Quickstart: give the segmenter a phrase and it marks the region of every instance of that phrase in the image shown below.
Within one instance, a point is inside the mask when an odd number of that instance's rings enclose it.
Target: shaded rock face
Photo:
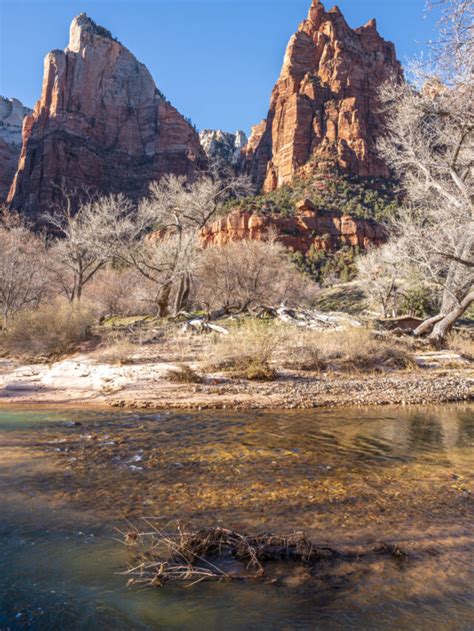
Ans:
[[[291,217],[284,217],[275,214],[263,215],[237,210],[201,230],[201,241],[204,247],[215,246],[222,246],[230,242],[250,239],[262,241],[267,239],[272,232],[284,246],[301,253],[306,254],[311,247],[328,252],[335,252],[345,245],[365,249],[372,246],[378,246],[385,242],[386,236],[384,229],[376,221],[356,218],[346,215],[318,210],[308,199],[298,203],[295,215]]]
[[[9,144],[0,137],[0,204],[4,203],[7,198],[11,184],[15,175],[20,154],[20,147]]]
[[[0,203],[5,202],[12,182],[15,174],[20,154],[22,142],[22,126],[24,117],[32,112],[31,110],[23,105],[19,100],[2,97],[0,95]]]
[[[34,217],[61,202],[62,194],[58,187],[80,191],[86,189],[101,193],[121,192],[135,199],[146,194],[150,182],[169,172],[192,177],[197,170],[205,166],[206,159],[195,130],[157,89],[149,72],[125,47],[111,37],[110,33],[90,20],[84,13],[71,23],[69,46],[64,51],[54,50],[45,57],[42,94],[31,116],[26,118],[23,130],[23,145],[18,169],[9,194],[10,205]]]
[[[237,131],[235,134],[218,130],[213,130],[205,129],[199,133],[201,144],[206,154],[209,159],[222,161],[238,169],[242,161],[242,149],[247,145],[247,135],[242,131]]]
[[[0,96],[0,136],[7,144],[16,146],[21,148],[22,142],[22,127],[25,116],[31,114],[32,110],[24,106],[18,99],[12,98],[7,98]]]
[[[345,171],[358,176],[388,177],[388,168],[377,155],[375,143],[384,127],[377,100],[378,88],[388,80],[401,81],[402,73],[393,44],[384,40],[377,32],[375,20],[356,30],[350,28],[337,7],[326,12],[321,2],[313,0],[308,15],[289,42],[280,76],[272,93],[270,108],[267,119],[255,128],[245,152],[247,156],[247,167],[257,184],[265,191],[271,191],[305,173],[322,162],[329,161]]]

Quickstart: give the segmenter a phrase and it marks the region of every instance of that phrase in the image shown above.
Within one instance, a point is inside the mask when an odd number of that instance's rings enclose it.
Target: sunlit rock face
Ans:
[[[383,120],[378,101],[378,89],[388,80],[401,81],[402,73],[393,44],[384,40],[378,33],[374,19],[362,27],[351,30],[337,6],[327,12],[321,2],[313,0],[307,16],[289,42],[280,76],[273,90],[267,119],[255,127],[245,151],[248,170],[258,185],[265,191],[271,191],[301,175],[306,174],[323,162],[330,161],[351,174],[362,176],[388,177],[387,167],[377,154],[376,141],[383,129]]]
[[[31,113],[31,110],[23,105],[18,99],[11,98],[7,98],[0,96],[0,203],[3,203],[6,199],[13,179],[15,174],[21,149],[22,141],[22,126],[25,116]]]
[[[80,191],[87,189],[100,193],[121,192],[133,198],[145,195],[150,182],[169,172],[190,177],[206,165],[206,158],[200,144],[198,134],[191,125],[160,93],[147,69],[119,42],[105,29],[97,25],[82,13],[71,24],[69,46],[64,50],[54,50],[45,57],[42,94],[31,116],[27,117],[23,129],[23,144],[18,169],[8,196],[11,205],[34,217],[60,202],[63,188]]]
[[[264,241],[275,234],[281,243],[292,250],[306,254],[311,248],[328,252],[336,251],[345,246],[364,248],[381,245],[386,239],[386,234],[381,225],[372,220],[356,218],[350,216],[317,209],[310,200],[302,200],[297,204],[294,216],[286,217],[276,214],[261,215],[243,210],[237,210],[201,230],[201,241],[204,247],[215,246],[223,246],[231,242],[246,240]]]
[[[211,160],[222,161],[238,169],[242,162],[242,149],[247,145],[247,137],[244,131],[238,131],[234,133],[225,132],[221,130],[215,130],[205,129],[200,132],[200,138],[201,144],[207,156]]]

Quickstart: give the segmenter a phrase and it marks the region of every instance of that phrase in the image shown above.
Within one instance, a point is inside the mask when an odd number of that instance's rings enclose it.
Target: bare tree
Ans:
[[[309,294],[312,282],[301,274],[289,261],[287,251],[271,236],[267,241],[243,241],[233,242],[221,247],[214,246],[205,250],[196,270],[197,302],[205,306],[209,311],[216,310],[243,312],[259,305],[277,305],[281,303],[297,304]]]
[[[33,234],[17,217],[4,214],[0,226],[0,308],[5,329],[12,315],[26,308],[35,308],[41,300],[45,292],[47,285],[44,266],[44,243],[41,237]]]
[[[156,287],[156,292],[153,301],[160,316],[167,315],[174,295],[172,310],[175,314],[186,307],[190,294],[192,273],[199,256],[199,230],[213,218],[228,197],[246,195],[251,187],[247,178],[231,178],[226,181],[205,177],[190,183],[183,177],[169,175],[150,185],[150,196],[141,201],[136,211],[121,222],[121,227],[116,232],[118,245],[116,253],[123,261],[137,270]]]
[[[460,74],[466,79],[471,71],[474,58],[474,0],[427,0],[427,8],[429,12],[438,13],[438,39],[432,43],[431,48],[434,62],[437,66],[437,72],[442,74],[443,81],[448,84],[454,80],[459,82]]]
[[[75,213],[68,197],[62,207],[53,213],[44,215],[43,219],[57,236],[50,241],[48,250],[49,270],[54,280],[70,302],[80,301],[84,288],[107,263],[111,259],[116,236],[116,231],[122,227],[123,221],[133,210],[133,204],[122,195],[111,195],[106,197],[83,203]]]
[[[388,243],[378,249],[371,249],[364,255],[359,257],[356,262],[358,277],[365,294],[372,305],[381,310],[383,317],[395,316],[397,311],[397,298],[399,289],[401,282],[401,277],[397,250],[394,243]]]
[[[443,294],[440,313],[425,322],[415,331],[416,335],[428,334],[433,345],[442,345],[452,327],[474,301],[474,213],[473,168],[474,164],[473,143],[474,116],[473,103],[472,58],[465,52],[473,49],[456,41],[463,33],[457,28],[451,35],[451,43],[459,53],[453,66],[449,85],[441,81],[436,71],[444,72],[449,63],[443,50],[449,50],[449,42],[443,42],[436,67],[428,72],[426,67],[417,68],[412,76],[424,85],[418,89],[414,85],[389,86],[384,89],[383,97],[388,108],[388,134],[379,145],[382,153],[401,179],[406,193],[406,205],[392,226],[392,235],[396,238],[401,260],[406,259],[418,267],[427,279],[441,287]],[[472,12],[472,2],[455,1],[443,3],[446,11],[457,12],[465,3]]]

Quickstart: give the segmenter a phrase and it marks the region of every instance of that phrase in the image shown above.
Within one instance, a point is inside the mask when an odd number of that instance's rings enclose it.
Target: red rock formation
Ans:
[[[219,219],[201,231],[201,242],[206,247],[214,245],[221,246],[227,243],[246,239],[265,240],[274,232],[281,243],[292,250],[307,253],[311,246],[328,252],[335,251],[346,245],[363,248],[381,245],[387,238],[381,225],[374,221],[356,218],[346,215],[317,210],[309,200],[302,200],[297,206],[295,215],[290,217],[273,214],[267,215],[259,215],[239,210]]]
[[[70,31],[70,41],[65,51],[56,50],[48,54],[45,60],[42,95],[32,115],[26,119],[23,130],[23,146],[18,169],[8,198],[12,206],[34,216],[60,201],[61,195],[57,185],[80,190],[85,187],[102,193],[121,192],[133,198],[146,194],[149,182],[169,172],[190,176],[206,162],[196,131],[158,91],[148,70],[122,45],[111,37],[109,32],[93,23],[84,13],[73,20]]]
[[[273,91],[267,120],[256,128],[254,138],[245,150],[248,161],[248,168],[258,185],[268,192],[293,180],[308,163],[315,164],[328,160],[335,161],[341,169],[360,176],[386,177],[388,173],[386,166],[376,154],[375,143],[383,125],[377,102],[377,89],[389,79],[401,80],[401,66],[397,60],[394,45],[384,40],[377,32],[375,19],[358,29],[350,29],[337,6],[327,12],[321,2],[313,0],[306,20],[302,22],[288,45],[281,74]]]

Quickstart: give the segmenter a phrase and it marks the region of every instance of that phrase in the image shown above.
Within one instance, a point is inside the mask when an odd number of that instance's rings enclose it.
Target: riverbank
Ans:
[[[11,360],[0,360],[0,405],[22,405],[107,406],[142,409],[283,409],[370,405],[437,403],[472,400],[474,396],[474,364],[453,353],[426,353],[417,357],[419,366],[406,370],[387,370],[382,372],[356,371],[345,373],[330,371],[319,372],[288,370],[279,370],[274,381],[260,382],[229,376],[222,372],[207,373],[200,383],[178,383],[169,380],[169,373],[180,368],[181,364],[168,360],[155,360],[153,350],[148,348],[130,364],[105,363],[92,353],[84,353],[50,364],[24,364]],[[193,362],[193,370],[200,370],[199,362]]]

